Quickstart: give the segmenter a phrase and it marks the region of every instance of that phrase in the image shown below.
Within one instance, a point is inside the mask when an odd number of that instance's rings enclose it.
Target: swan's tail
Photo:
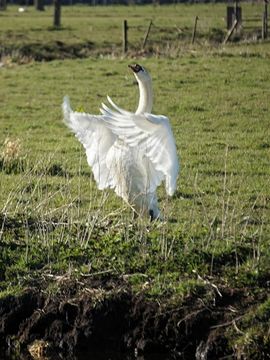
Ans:
[[[64,117],[64,121],[69,127],[71,122],[70,118],[70,115],[72,111],[71,106],[70,108],[70,104],[69,97],[67,96],[65,96],[63,100],[62,108]]]

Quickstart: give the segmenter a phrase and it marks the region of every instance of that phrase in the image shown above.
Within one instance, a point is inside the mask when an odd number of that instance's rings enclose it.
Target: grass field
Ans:
[[[122,51],[122,28],[124,19],[128,20],[128,46],[130,54],[141,49],[144,38],[150,19],[153,23],[145,50],[158,55],[178,55],[185,51],[187,46],[191,41],[195,17],[199,16],[195,41],[198,47],[206,49],[208,45],[218,45],[224,40],[226,32],[226,4],[199,4],[195,6],[182,4],[175,6],[134,6],[130,7],[120,6],[110,7],[62,6],[62,29],[54,29],[52,25],[53,21],[53,7],[47,7],[44,12],[37,12],[31,6],[23,13],[19,13],[17,6],[10,6],[7,11],[0,13],[0,47],[1,53],[12,53],[12,57],[16,59],[19,53],[39,59],[50,59],[66,57],[74,57],[92,55],[108,54],[112,56],[118,56]],[[252,41],[261,35],[261,21],[263,9],[263,4],[241,3],[243,17],[242,30],[233,37],[236,42],[240,38]],[[259,46],[262,52],[264,47]]]
[[[195,13],[201,14],[205,37],[214,28],[224,28],[225,5],[216,5],[163,7],[133,7],[127,14],[127,8],[102,8],[75,7],[63,9],[63,30],[54,31],[50,28],[52,8],[38,15],[31,8],[25,14],[17,14],[13,7],[0,14],[0,26],[2,46],[15,46],[39,43],[42,49],[56,40],[70,46],[78,42],[94,41],[94,56],[85,59],[57,60],[49,62],[36,62],[28,58],[25,64],[19,65],[14,52],[4,57],[0,73],[0,93],[1,105],[0,128],[0,289],[2,297],[9,293],[19,292],[25,286],[47,274],[70,274],[74,276],[104,273],[119,277],[126,276],[136,293],[142,291],[150,298],[161,298],[169,303],[176,303],[190,294],[197,294],[207,303],[215,289],[226,287],[243,289],[254,298],[254,306],[245,310],[241,324],[242,333],[231,327],[227,334],[243,353],[251,355],[259,342],[269,348],[269,305],[270,238],[270,187],[269,92],[270,74],[269,69],[270,43],[243,42],[225,47],[200,42],[191,47],[185,39],[176,46],[176,33],[164,33],[164,38],[152,37],[149,46],[168,50],[168,56],[157,55],[144,57],[133,53],[126,57],[98,56],[98,49],[116,48],[116,55],[121,51],[121,22],[126,16],[133,26],[141,26],[142,32],[131,32],[130,40],[135,48],[140,42],[148,19],[153,18],[155,23],[162,27],[177,24],[191,29]],[[62,122],[61,105],[63,96],[68,94],[75,109],[98,114],[100,103],[109,95],[121,106],[130,110],[135,109],[138,96],[133,76],[127,66],[134,58],[152,73],[155,95],[154,112],[167,115],[171,121],[181,162],[181,172],[175,197],[169,199],[162,188],[158,191],[166,221],[150,223],[144,220],[133,221],[130,209],[111,191],[101,192],[97,190],[81,146]],[[259,12],[257,6],[242,5],[251,14],[252,8]],[[205,19],[210,9],[212,17]],[[103,36],[108,30],[109,23],[110,35]]]

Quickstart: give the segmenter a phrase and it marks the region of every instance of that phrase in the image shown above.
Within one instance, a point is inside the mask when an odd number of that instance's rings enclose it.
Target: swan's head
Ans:
[[[138,64],[127,65],[132,69],[132,70],[135,76],[138,81],[147,82],[151,81],[151,79],[150,75],[145,68]]]
[[[136,65],[129,65],[129,66],[132,70],[138,83],[139,87],[140,94],[140,98],[138,107],[135,114],[139,114],[147,112],[147,113],[151,113],[152,109],[153,102],[153,98],[152,83],[150,75],[145,68],[138,64],[134,64]]]

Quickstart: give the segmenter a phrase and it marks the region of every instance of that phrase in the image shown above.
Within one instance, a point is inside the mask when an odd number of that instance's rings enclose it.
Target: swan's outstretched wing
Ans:
[[[138,150],[143,152],[150,162],[153,170],[151,176],[152,177],[151,181],[155,182],[155,176],[159,179],[158,183],[165,178],[166,182],[166,190],[169,195],[173,194],[176,188],[176,183],[179,170],[179,164],[174,137],[171,128],[168,118],[164,116],[160,115],[159,116],[146,113],[142,114],[135,114],[127,112],[116,112],[108,108],[106,105],[102,104],[101,112],[107,125],[116,136],[132,147],[138,147]],[[164,177],[159,177],[161,172]],[[116,110],[118,109],[114,106]]]
[[[106,157],[109,150],[117,138],[115,134],[107,127],[104,121],[104,116],[99,116],[73,111],[70,106],[68,97],[64,98],[63,106],[64,120],[66,124],[75,134],[78,139],[83,145],[86,151],[88,163],[92,169],[95,180],[100,190],[110,187],[115,187],[115,182],[110,173],[110,169],[106,165]]]
[[[107,98],[108,101],[115,110],[119,113],[123,115],[127,115],[131,113],[130,112],[123,109],[116,105],[108,95]]]

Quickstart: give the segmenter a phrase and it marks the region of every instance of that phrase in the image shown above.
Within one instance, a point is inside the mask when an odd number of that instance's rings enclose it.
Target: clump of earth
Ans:
[[[84,351],[93,351],[104,348],[118,352],[125,352],[138,355],[159,353],[170,354],[172,358],[195,359],[216,359],[226,355],[231,355],[232,351],[224,334],[224,330],[231,322],[233,313],[228,309],[241,303],[243,308],[244,295],[240,290],[226,289],[221,289],[221,294],[217,293],[212,306],[207,305],[198,297],[190,296],[178,304],[170,305],[148,298],[142,294],[134,294],[127,283],[122,280],[108,278],[102,279],[85,278],[81,280],[71,280],[63,277],[58,279],[54,284],[46,289],[35,287],[26,289],[18,296],[10,296],[0,299],[0,348],[4,351],[15,352],[19,350],[30,354],[34,357],[44,353],[49,359],[56,359],[55,354],[63,354],[66,359]]]

